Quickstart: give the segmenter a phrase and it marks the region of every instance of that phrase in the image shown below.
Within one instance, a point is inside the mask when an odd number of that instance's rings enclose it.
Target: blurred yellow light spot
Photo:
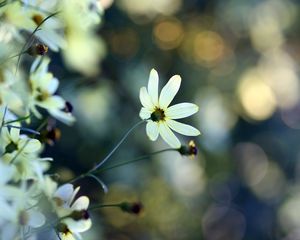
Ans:
[[[144,23],[155,18],[158,14],[169,15],[171,15],[175,13],[180,9],[182,2],[182,0],[154,0],[150,1],[146,0],[120,0],[115,2],[119,5],[119,7],[126,11],[131,16],[136,23]]]
[[[183,36],[183,30],[181,22],[176,19],[167,19],[169,20],[164,20],[157,23],[153,30],[153,32],[154,38],[159,47],[166,50],[176,48],[181,43]]]
[[[272,115],[275,110],[276,106],[276,102],[275,97],[272,91],[268,85],[263,81],[260,75],[255,71],[250,71],[245,74],[242,78],[238,88],[238,95],[241,103],[247,115],[251,118],[255,120],[264,120],[268,118]]]
[[[259,71],[263,74],[265,82],[270,86],[276,97],[278,107],[284,109],[288,109],[295,106],[298,103],[299,99],[300,86],[296,67],[293,59],[287,53],[282,50],[277,50],[275,51],[271,51],[264,55],[264,57],[259,65]]]
[[[197,62],[201,64],[202,63],[211,64],[218,60],[223,56],[224,52],[224,44],[223,40],[220,36],[220,35],[215,32],[209,31],[204,31],[197,34],[194,40],[194,57],[196,61]]]

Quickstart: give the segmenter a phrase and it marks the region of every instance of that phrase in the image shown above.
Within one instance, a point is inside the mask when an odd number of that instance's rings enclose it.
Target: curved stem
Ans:
[[[70,181],[68,182],[72,183],[80,179],[90,175],[97,171],[97,169],[103,165],[112,155],[120,146],[125,140],[128,136],[134,129],[145,121],[146,120],[143,120],[137,123],[128,130],[118,143],[105,158],[101,161],[94,167],[87,172],[80,175],[76,177]]]
[[[178,151],[177,149],[173,148],[170,148],[161,150],[145,155],[139,157],[131,160],[118,163],[114,165],[109,166],[105,168],[103,168],[91,170],[89,172],[82,174],[75,178],[70,181],[70,183],[72,183],[82,178],[93,175],[97,173],[99,173],[112,169],[125,165],[129,164],[143,160],[144,160],[150,157],[151,156],[165,152],[170,151]]]
[[[88,207],[89,212],[91,210],[96,210],[107,207],[120,207],[121,203],[117,203],[115,204],[102,204],[91,206],[89,209]]]
[[[92,169],[90,172],[93,172],[103,165],[112,155],[120,146],[125,140],[132,131],[138,126],[144,122],[144,120],[141,121],[137,123],[127,131],[120,141],[118,143],[106,157],[93,168]]]
[[[109,166],[105,168],[102,168],[97,171],[93,172],[95,173],[99,173],[116,168],[122,166],[136,162],[144,160],[154,155],[165,152],[170,151],[177,151],[177,149],[171,148],[167,148],[169,149],[165,149],[151,153],[150,154],[141,156],[132,160],[121,162],[117,164]]]

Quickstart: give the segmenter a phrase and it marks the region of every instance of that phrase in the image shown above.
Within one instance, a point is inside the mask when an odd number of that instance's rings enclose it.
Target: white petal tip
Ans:
[[[152,73],[158,74],[156,70],[157,69],[152,68],[150,72],[150,74],[154,74]]]
[[[180,75],[175,75],[171,78],[176,81],[181,81],[182,80]]]

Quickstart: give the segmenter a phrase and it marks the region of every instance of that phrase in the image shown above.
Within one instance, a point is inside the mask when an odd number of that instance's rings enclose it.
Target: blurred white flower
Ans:
[[[60,3],[63,10],[60,15],[65,24],[65,37],[67,44],[63,52],[63,55],[67,65],[72,68],[77,70],[86,75],[91,75],[96,74],[99,70],[99,60],[103,58],[105,54],[105,49],[103,40],[95,34],[95,30],[101,20],[102,8],[100,5],[100,1],[90,0],[80,0],[72,1],[72,5],[69,1],[64,0]]]
[[[0,216],[0,229],[1,227],[0,236],[1,239],[18,239],[19,234],[21,228],[29,232],[31,228],[37,228],[42,226],[45,222],[45,216],[41,213],[37,207],[37,197],[32,190],[33,185],[29,188],[25,182],[21,182],[20,186],[13,186],[7,183],[7,177],[13,173],[14,171],[11,165],[5,165],[0,162],[0,172],[1,176],[5,176],[6,180],[2,177],[0,184],[1,189],[0,200],[0,205],[1,209]],[[1,185],[5,183],[5,185]]]
[[[72,184],[64,184],[57,189],[54,194],[53,198],[56,211],[58,217],[63,218],[57,226],[57,230],[61,239],[65,240],[76,239],[81,239],[80,233],[86,231],[90,228],[92,224],[91,220],[87,211],[89,204],[89,198],[85,196],[82,196],[75,200],[74,199],[80,188],[81,187],[74,188]]]
[[[38,157],[39,151],[41,148],[41,143],[36,139],[32,139],[25,135],[20,135],[20,124],[16,122],[10,127],[6,126],[2,127],[0,140],[2,156],[1,157],[2,162],[9,164],[16,169],[13,179],[16,181],[22,179],[37,179],[35,178],[43,179],[43,173],[47,170],[49,166],[48,162],[52,158],[42,158]]]
[[[5,16],[6,21],[9,25],[5,26],[14,38],[20,41],[25,41],[25,39],[21,36],[20,31],[24,29],[31,33],[37,28],[37,27],[50,13],[47,14],[42,11],[36,9],[43,9],[49,11],[51,10],[45,6],[48,6],[40,3],[36,3],[33,1],[30,2],[30,6],[25,3],[22,5],[20,1],[16,1],[5,5],[0,13]],[[63,29],[63,22],[58,19],[57,16],[52,16],[43,23],[39,31],[36,31],[35,35],[44,43],[50,47],[53,51],[57,51],[65,46],[66,42],[65,42],[62,29]],[[43,1],[46,2],[53,2],[51,1]]]
[[[31,153],[32,154],[38,151],[41,147],[41,143],[36,139],[31,139],[29,138],[25,135],[20,135],[20,128],[19,130],[20,124],[18,123],[14,123],[14,127],[2,127],[1,136],[1,145],[3,154],[2,157],[3,161],[7,163],[11,163],[12,160],[20,159],[29,157]]]
[[[29,108],[33,113],[36,117],[41,118],[41,114],[37,110],[36,106],[46,109],[52,116],[63,122],[67,124],[71,124],[76,120],[71,113],[64,111],[65,106],[66,102],[63,98],[55,94],[58,88],[59,82],[57,78],[53,77],[52,73],[48,72],[48,66],[51,59],[44,57],[38,57],[33,63],[31,67],[30,74],[30,81],[31,93],[29,103]]]
[[[140,100],[143,106],[139,114],[142,119],[147,120],[146,131],[149,138],[153,141],[157,139],[159,134],[172,148],[180,148],[181,143],[171,130],[175,131],[183,135],[190,136],[196,136],[200,134],[199,130],[189,125],[172,120],[175,119],[181,119],[195,114],[198,110],[198,106],[191,103],[181,103],[169,107],[169,105],[179,90],[181,82],[181,77],[178,75],[173,76],[163,88],[159,97],[158,94],[158,88],[159,78],[156,70],[152,69],[149,76],[148,89],[145,87],[140,88]]]

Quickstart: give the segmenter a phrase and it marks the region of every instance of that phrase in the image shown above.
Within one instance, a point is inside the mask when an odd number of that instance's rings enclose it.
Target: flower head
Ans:
[[[65,106],[66,102],[63,98],[55,94],[58,88],[59,83],[58,79],[53,76],[52,73],[48,72],[48,66],[50,62],[50,58],[45,58],[37,57],[33,63],[31,67],[30,82],[31,90],[31,94],[29,102],[29,107],[30,109],[36,117],[41,118],[41,115],[37,109],[37,106],[46,109],[53,116],[63,122],[67,124],[71,124],[76,120],[71,113],[64,111]]]
[[[188,156],[193,159],[197,154],[198,152],[198,150],[194,141],[192,140],[190,141],[189,141],[188,145],[182,145],[178,150],[179,153],[183,156]]]
[[[149,77],[148,88],[144,87],[140,88],[140,100],[143,106],[140,112],[140,117],[145,120],[147,120],[146,131],[150,140],[155,141],[159,135],[172,147],[177,148],[181,147],[181,143],[171,130],[187,136],[196,136],[200,134],[199,130],[191,126],[174,120],[184,118],[195,114],[198,110],[198,106],[191,103],[182,103],[169,106],[179,89],[181,82],[181,77],[178,75],[174,75],[162,89],[160,95],[158,95],[158,88],[159,78],[156,70],[152,69]]]
[[[75,197],[78,192],[80,188],[78,186],[75,190],[72,184],[64,184],[55,191],[53,199],[55,204],[54,204],[57,215],[61,218],[63,218],[58,224],[56,228],[60,235],[61,239],[71,239],[80,238],[80,233],[86,231],[91,227],[92,223],[87,210],[89,205],[89,198],[85,196],[81,196],[75,200]]]

